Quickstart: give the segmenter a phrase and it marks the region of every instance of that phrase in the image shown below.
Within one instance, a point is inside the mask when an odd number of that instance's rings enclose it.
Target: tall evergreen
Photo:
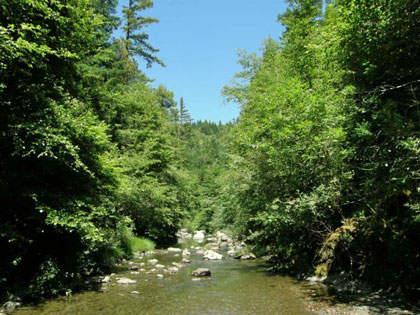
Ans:
[[[125,41],[128,52],[132,55],[140,57],[146,61],[147,67],[151,67],[154,62],[164,66],[164,62],[155,55],[160,51],[152,46],[152,45],[148,43],[149,35],[142,30],[149,25],[160,21],[158,19],[151,17],[147,17],[139,15],[145,10],[153,7],[153,0],[129,0],[128,7],[124,7],[123,12],[123,17],[124,25],[122,28],[125,33]]]

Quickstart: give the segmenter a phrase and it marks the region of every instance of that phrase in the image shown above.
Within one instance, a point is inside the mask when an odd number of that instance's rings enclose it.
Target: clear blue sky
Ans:
[[[154,8],[144,11],[144,15],[158,18],[161,22],[149,26],[145,31],[150,36],[149,43],[160,51],[157,56],[168,65],[164,68],[155,64],[152,68],[146,69],[144,64],[140,64],[142,70],[151,78],[155,80],[154,85],[164,84],[170,90],[174,92],[177,100],[182,96],[193,119],[227,122],[238,117],[239,111],[236,104],[223,104],[223,98],[220,93],[223,86],[228,84],[234,73],[242,70],[237,63],[237,49],[245,49],[249,52],[258,52],[262,45],[262,41],[270,36],[275,39],[280,38],[282,27],[277,21],[277,15],[285,11],[286,6],[283,0],[155,0]],[[128,3],[128,0],[120,0],[119,10]]]

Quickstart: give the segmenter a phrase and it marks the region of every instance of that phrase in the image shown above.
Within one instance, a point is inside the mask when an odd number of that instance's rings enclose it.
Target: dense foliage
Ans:
[[[154,55],[155,51],[147,42],[143,27],[156,20],[137,16],[136,12],[152,6],[152,1],[131,2],[125,12],[127,38],[113,39],[111,35],[120,22],[114,14],[117,2],[113,0],[29,1],[0,1],[0,149],[0,198],[2,205],[0,228],[0,245],[2,252],[0,263],[0,293],[2,299],[14,294],[24,297],[36,297],[62,293],[84,284],[84,278],[110,267],[117,259],[129,256],[145,242],[134,238],[134,233],[161,242],[168,242],[173,238],[180,222],[190,205],[189,192],[177,153],[176,124],[173,95],[162,86],[155,90],[148,85],[148,80],[138,67],[134,57],[139,56],[149,63],[161,61]]]
[[[289,2],[289,8],[278,19],[286,27],[280,41],[267,40],[262,58],[243,55],[240,62],[244,67],[244,71],[236,75],[234,84],[222,90],[229,100],[236,100],[242,104],[242,112],[232,134],[232,152],[226,184],[229,188],[225,197],[225,222],[235,228],[239,236],[246,237],[260,247],[261,251],[272,255],[278,269],[301,273],[317,272],[324,275],[345,271],[351,275],[400,289],[407,289],[419,284],[419,251],[416,245],[420,241],[419,198],[419,118],[418,114],[420,74],[419,54],[420,16],[419,1],[332,1],[323,7],[323,1],[298,0]]]

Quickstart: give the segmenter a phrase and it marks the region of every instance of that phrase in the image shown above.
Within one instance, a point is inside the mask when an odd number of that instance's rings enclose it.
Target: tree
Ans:
[[[192,121],[192,119],[185,105],[183,98],[181,96],[179,106],[179,122],[181,125],[184,124],[190,124]]]
[[[146,27],[151,24],[159,22],[157,18],[140,16],[140,13],[145,10],[153,7],[153,0],[129,0],[129,5],[123,9],[123,17],[125,24],[122,29],[124,30],[127,49],[131,55],[140,57],[146,61],[147,67],[151,67],[153,63],[157,63],[163,66],[165,66],[162,60],[160,60],[155,54],[160,51],[154,48],[148,43],[149,35],[142,31]]]

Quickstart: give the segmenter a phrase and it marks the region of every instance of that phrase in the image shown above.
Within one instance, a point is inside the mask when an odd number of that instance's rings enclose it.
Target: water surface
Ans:
[[[17,315],[58,314],[78,314],[82,315],[101,314],[109,315],[128,314],[147,314],[154,315],[189,314],[193,315],[220,314],[310,314],[306,304],[298,294],[298,285],[290,278],[266,273],[267,266],[261,260],[247,261],[234,260],[228,257],[223,249],[219,251],[227,258],[220,261],[204,261],[201,254],[196,254],[195,250],[191,250],[191,264],[187,264],[175,275],[159,272],[165,275],[163,279],[158,279],[155,274],[146,274],[132,275],[128,269],[130,265],[124,265],[113,279],[105,292],[87,292],[76,294],[69,298],[56,299],[35,307],[25,307],[16,312]],[[150,259],[155,258],[159,260],[159,264],[168,265],[182,260],[182,255],[162,250],[141,259],[133,259],[135,263],[145,262]],[[191,271],[201,267],[210,269],[212,273],[212,278],[199,281],[192,281]],[[136,280],[138,284],[130,285],[122,285],[116,284],[115,278],[121,276]],[[198,245],[189,241],[177,246],[183,248]],[[141,294],[135,295],[130,293],[135,290]],[[146,265],[146,269],[152,268]]]

